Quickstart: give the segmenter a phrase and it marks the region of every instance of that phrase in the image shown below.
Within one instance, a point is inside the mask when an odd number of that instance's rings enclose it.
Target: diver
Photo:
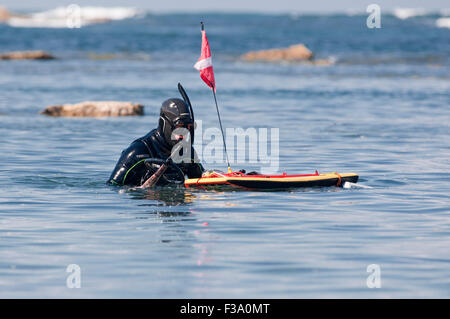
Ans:
[[[189,157],[185,156],[183,161],[178,163],[171,162],[168,168],[158,181],[156,185],[179,184],[184,183],[184,178],[200,178],[204,170],[203,166],[198,162],[198,158],[192,145],[194,141],[194,133],[195,125],[194,116],[191,104],[183,88],[179,83],[178,88],[184,100],[176,98],[171,98],[163,102],[161,107],[159,120],[157,128],[152,130],[146,135],[133,141],[127,149],[123,150],[121,155],[108,181],[109,184],[116,185],[121,185],[140,186],[155,173],[162,164],[170,157],[172,158],[174,146],[184,139],[188,142],[191,150]],[[187,134],[179,134],[177,129],[184,129]]]

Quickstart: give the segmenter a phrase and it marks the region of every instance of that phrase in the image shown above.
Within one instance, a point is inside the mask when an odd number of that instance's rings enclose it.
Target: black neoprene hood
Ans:
[[[163,135],[165,140],[171,146],[175,145],[177,141],[171,139],[172,133],[176,127],[176,125],[181,123],[185,125],[194,124],[193,114],[191,113],[191,109],[183,100],[176,98],[170,98],[162,103],[162,104],[158,126],[158,130],[162,137]],[[194,137],[194,131],[193,126],[190,131],[191,135],[191,140],[193,143]]]

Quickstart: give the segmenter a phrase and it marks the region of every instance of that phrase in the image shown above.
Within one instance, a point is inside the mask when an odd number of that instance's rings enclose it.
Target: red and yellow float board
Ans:
[[[224,173],[214,172],[200,178],[186,179],[185,184],[186,187],[201,187],[201,188],[213,186],[233,186],[248,189],[273,189],[288,188],[311,187],[341,186],[346,182],[356,183],[358,179],[358,175],[353,173],[323,173],[319,174],[316,170],[316,174],[300,175],[287,175],[286,173],[282,175],[245,175],[240,172]]]

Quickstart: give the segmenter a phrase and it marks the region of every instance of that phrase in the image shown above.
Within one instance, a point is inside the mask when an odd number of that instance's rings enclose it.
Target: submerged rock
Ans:
[[[106,53],[102,54],[92,53],[92,52],[88,54],[89,59],[94,60],[107,60],[116,59],[117,57],[117,55],[115,54]]]
[[[14,51],[12,52],[0,53],[0,60],[19,60],[28,59],[43,60],[54,59],[55,57],[50,54],[43,51]]]
[[[248,61],[300,61],[311,60],[314,55],[311,51],[302,44],[296,44],[298,45],[293,45],[288,48],[272,49],[268,50],[256,51],[252,51],[245,54],[241,56],[242,59]]]
[[[319,66],[329,66],[335,64],[335,59],[329,58],[327,59],[314,59],[310,61],[309,62],[314,65]]]
[[[57,117],[97,117],[120,116],[140,116],[144,115],[144,106],[140,104],[136,104],[129,102],[105,101],[86,101],[76,104],[69,104],[50,106],[43,110],[40,114]]]

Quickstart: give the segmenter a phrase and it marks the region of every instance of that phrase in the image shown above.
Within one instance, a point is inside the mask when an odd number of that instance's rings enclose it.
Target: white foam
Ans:
[[[134,8],[122,7],[94,7],[90,6],[84,7],[72,7],[60,7],[47,11],[35,13],[25,16],[19,16],[10,18],[7,23],[11,26],[16,27],[36,27],[59,28],[64,28],[68,26],[68,18],[75,15],[80,18],[79,25],[83,26],[96,23],[114,20],[121,20],[134,17],[138,15],[138,10]]]
[[[407,19],[413,17],[426,15],[427,13],[425,9],[419,8],[397,8],[393,10],[393,15],[402,20]]]
[[[371,189],[372,187],[365,185],[349,182],[345,182],[343,186],[343,188],[348,189],[354,188],[358,188]]]
[[[449,28],[450,30],[450,18],[440,18],[436,20],[436,26],[440,28]]]
[[[67,27],[67,24],[66,19],[55,19],[51,20],[45,19],[43,20],[24,17],[12,17],[7,22],[9,26],[16,27],[39,28],[63,28]]]

